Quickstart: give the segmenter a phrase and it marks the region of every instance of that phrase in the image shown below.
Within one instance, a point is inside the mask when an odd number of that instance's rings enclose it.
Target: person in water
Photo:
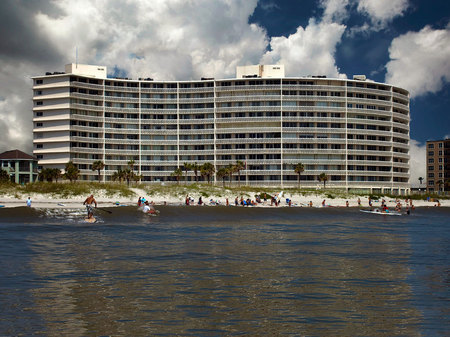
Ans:
[[[93,216],[92,204],[96,205],[95,206],[96,209],[97,207],[97,203],[93,195],[92,194],[84,201],[83,205],[86,205],[87,215],[88,215],[88,219],[91,219]]]
[[[143,212],[146,213],[155,214],[156,212],[152,204],[149,204],[149,203],[147,200],[144,205]]]

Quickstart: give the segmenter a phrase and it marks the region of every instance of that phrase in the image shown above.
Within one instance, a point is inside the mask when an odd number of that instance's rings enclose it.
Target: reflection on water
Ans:
[[[34,325],[27,330],[54,336],[63,334],[76,335],[222,335],[325,335],[418,336],[424,334],[424,312],[418,303],[415,288],[425,286],[413,282],[417,267],[411,264],[415,254],[415,236],[420,228],[417,224],[424,220],[420,215],[398,219],[370,218],[354,210],[323,211],[302,209],[265,210],[212,208],[167,208],[161,210],[161,216],[149,218],[131,208],[114,209],[113,215],[101,215],[102,224],[88,225],[75,220],[65,224],[59,216],[42,218],[20,228],[22,239],[17,242],[27,254],[22,259],[33,277],[23,293],[16,295],[30,302],[27,309],[33,313]],[[10,325],[8,331],[16,335],[24,330]],[[442,291],[448,291],[448,283],[434,284]],[[17,228],[10,224],[4,232],[6,236]],[[439,318],[434,323],[445,331]],[[22,315],[18,307],[15,315]]]

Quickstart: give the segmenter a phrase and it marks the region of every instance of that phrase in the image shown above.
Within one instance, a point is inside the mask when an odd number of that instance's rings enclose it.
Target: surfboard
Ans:
[[[383,212],[376,210],[372,211],[366,210],[360,210],[360,212],[375,214],[382,215],[396,216],[400,216],[403,214],[396,212]]]
[[[98,220],[94,217],[90,217],[92,218],[85,218],[84,221],[88,223],[94,223]]]

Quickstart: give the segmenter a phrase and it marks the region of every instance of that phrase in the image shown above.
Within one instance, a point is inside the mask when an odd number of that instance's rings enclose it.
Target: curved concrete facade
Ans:
[[[318,77],[278,78],[249,77],[217,80],[211,79],[196,81],[163,81],[102,78],[73,72],[33,77],[34,103],[34,155],[38,157],[40,167],[62,167],[70,160],[77,164],[84,180],[96,180],[97,173],[91,170],[92,162],[102,160],[106,166],[102,176],[108,181],[117,169],[124,168],[129,160],[134,160],[136,169],[143,177],[143,181],[169,181],[171,172],[185,163],[213,163],[216,169],[241,161],[246,164],[241,173],[241,184],[280,186],[296,186],[298,177],[293,170],[294,164],[303,163],[306,170],[302,173],[302,187],[314,188],[321,185],[317,178],[323,171],[328,177],[327,187],[376,192],[406,193],[409,189],[409,93],[405,90],[391,85],[369,81],[362,78],[353,80]],[[191,170],[189,180],[195,179]]]

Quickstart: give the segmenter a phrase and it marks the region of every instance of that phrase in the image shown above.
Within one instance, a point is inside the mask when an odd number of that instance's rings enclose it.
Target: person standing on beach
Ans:
[[[31,204],[32,202],[30,197],[29,196],[26,202],[27,207],[31,207]]]
[[[358,200],[357,203],[358,201],[358,206],[361,206],[361,201],[359,197],[358,196]]]
[[[324,199],[322,202],[322,207],[325,207],[326,200]]]
[[[83,203],[83,205],[86,205],[87,215],[88,215],[88,219],[91,219],[93,216],[92,204],[94,203],[95,204],[95,208],[97,208],[97,203],[93,195],[91,194]]]

